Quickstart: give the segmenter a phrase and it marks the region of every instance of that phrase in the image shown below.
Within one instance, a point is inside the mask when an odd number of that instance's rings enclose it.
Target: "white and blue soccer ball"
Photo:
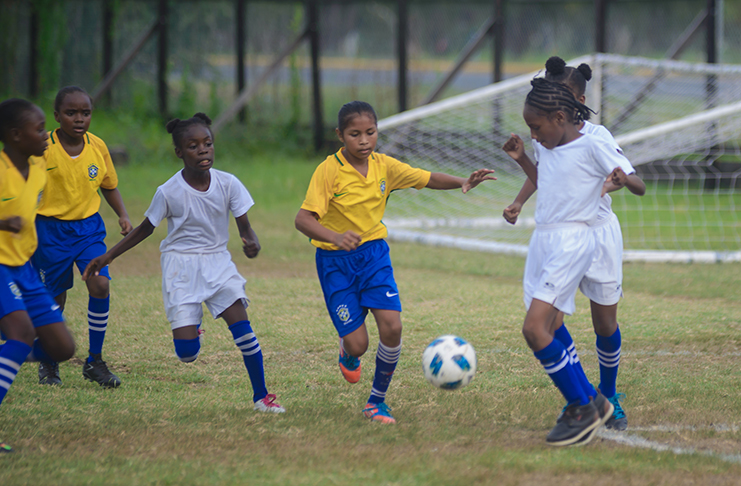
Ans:
[[[424,376],[435,387],[451,390],[463,387],[470,383],[476,372],[477,362],[475,350],[472,345],[460,337],[453,335],[444,335],[433,340],[424,350],[422,358]]]

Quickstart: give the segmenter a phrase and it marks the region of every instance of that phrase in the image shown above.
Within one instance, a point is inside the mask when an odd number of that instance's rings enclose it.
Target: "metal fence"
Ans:
[[[97,102],[118,109],[181,116],[202,110],[215,117],[237,98],[238,4],[246,8],[243,25],[245,86],[252,86],[274,59],[302,33],[307,22],[306,3],[282,1],[210,0],[159,1],[149,0],[0,0],[0,96],[51,97],[60,86],[76,84],[92,91],[137,42],[142,41],[142,47],[112,83],[106,97]],[[409,109],[421,103],[499,5],[502,12],[501,70],[504,78],[537,69],[551,54],[569,58],[595,51],[597,8],[606,7],[604,40],[606,52],[664,58],[680,38],[686,40],[680,59],[699,61],[706,60],[707,40],[702,27],[691,37],[687,32],[700,13],[711,4],[718,7],[715,25],[719,62],[741,62],[741,2],[714,0],[655,0],[650,2],[617,0],[566,0],[410,1],[403,2],[408,21],[406,45],[407,66],[405,103]],[[354,99],[371,101],[381,118],[399,111],[399,1],[317,1],[322,119],[327,137],[341,103]],[[291,133],[309,133],[313,118],[311,51],[306,41],[280,64],[247,105],[245,122],[248,127],[284,127]],[[442,93],[445,97],[489,84],[493,81],[495,40],[487,39]],[[162,4],[167,8],[165,45],[166,61],[158,72],[162,47],[155,28]],[[161,93],[165,103],[157,102]]]

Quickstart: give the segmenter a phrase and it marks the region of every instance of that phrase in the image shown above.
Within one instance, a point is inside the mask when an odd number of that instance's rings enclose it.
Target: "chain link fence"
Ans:
[[[42,98],[49,101],[59,87],[76,83],[91,91],[103,80],[103,0],[0,0],[0,96],[29,96],[32,76]],[[373,104],[381,118],[398,112],[397,2],[347,1],[319,3],[319,25],[323,111],[326,127],[335,127],[335,114],[344,102],[361,98]],[[187,116],[201,110],[215,117],[236,99],[236,1],[172,0],[168,2],[167,67],[168,115]],[[595,51],[595,9],[594,0],[510,0],[505,2],[504,77],[508,77],[538,69],[551,54],[569,58]],[[483,23],[494,14],[494,2],[409,1],[408,6],[408,106],[417,106],[451,67],[455,59]],[[610,0],[607,13],[607,46],[610,53],[662,58],[707,4],[706,0],[655,0],[651,2]],[[310,137],[311,111],[311,56],[306,41],[275,72],[247,106],[246,127],[282,128],[275,133]],[[251,86],[279,52],[303,32],[306,22],[305,5],[300,2],[249,0],[246,5],[246,85]],[[157,42],[155,33],[112,85],[109,95],[98,103],[117,109],[158,115],[157,86]],[[115,65],[158,16],[158,1],[114,0],[113,4],[113,61]],[[443,93],[443,98],[492,83],[494,43],[487,40]],[[741,63],[741,2],[724,0],[721,15],[720,61]],[[705,31],[699,31],[679,58],[699,62],[705,59]],[[30,66],[31,38],[35,30],[38,41],[38,62],[35,70]],[[36,23],[32,25],[32,2],[36,7]]]

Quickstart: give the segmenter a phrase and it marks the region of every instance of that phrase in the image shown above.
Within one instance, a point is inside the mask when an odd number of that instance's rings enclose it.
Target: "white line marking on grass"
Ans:
[[[677,447],[648,440],[642,437],[623,433],[605,430],[598,430],[597,436],[606,440],[610,440],[627,446],[654,450],[657,452],[671,452],[677,455],[700,455],[717,459],[733,463],[741,464],[741,454],[721,454],[708,450],[698,450],[692,447],[689,448]]]
[[[656,425],[645,427],[630,427],[630,431],[657,432],[667,432],[674,433],[684,431],[691,431],[712,430],[716,432],[738,432],[741,428],[739,425],[735,424],[727,425],[729,424],[711,424],[706,426],[689,426]]]

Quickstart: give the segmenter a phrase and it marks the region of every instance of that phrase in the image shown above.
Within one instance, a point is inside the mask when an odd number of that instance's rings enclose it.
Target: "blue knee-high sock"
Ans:
[[[265,380],[263,362],[263,355],[257,338],[250,325],[250,321],[244,320],[233,324],[229,328],[232,333],[235,343],[242,353],[244,362],[248,372],[253,390],[253,401],[258,401],[267,396],[267,390]]]
[[[46,352],[43,348],[38,338],[34,340],[31,351],[27,356],[26,361],[31,362],[35,362],[56,363]]]
[[[586,392],[588,396],[596,397],[597,393],[594,387],[588,379],[581,364],[572,338],[564,322],[564,324],[557,329],[555,333],[554,338],[560,341],[566,349],[570,357],[571,363],[584,391]]]
[[[569,356],[563,344],[558,339],[553,339],[551,343],[543,349],[534,353],[535,357],[542,363],[546,372],[556,386],[569,404],[578,403],[583,406],[590,402],[586,393],[583,389],[575,373]]]
[[[21,366],[31,351],[31,347],[21,341],[9,340],[0,348],[0,404],[1,404],[16,376]]]
[[[606,337],[597,335],[596,343],[600,372],[600,383],[599,387],[604,396],[610,398],[616,394],[616,383],[621,353],[621,335],[619,326],[613,335]]]
[[[200,337],[188,340],[184,339],[173,339],[176,354],[181,361],[187,363],[195,361],[200,353],[201,347]]]
[[[376,368],[371,393],[367,403],[380,403],[385,401],[385,396],[400,356],[402,343],[395,347],[389,347],[379,342],[376,358]]]
[[[91,296],[89,297],[88,312],[89,334],[89,354],[101,354],[109,317],[109,304],[110,296],[100,299]],[[92,361],[92,357],[88,357],[88,362]]]

